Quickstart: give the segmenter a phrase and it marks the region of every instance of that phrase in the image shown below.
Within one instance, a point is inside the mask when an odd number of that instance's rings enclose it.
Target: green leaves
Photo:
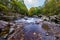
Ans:
[[[0,10],[4,11],[8,11],[8,7],[4,5],[0,4]]]
[[[27,8],[26,8],[25,4],[22,3],[22,2],[14,0],[14,1],[11,2],[11,3],[13,10],[14,10],[19,13],[22,14],[24,14],[28,12]]]
[[[0,10],[4,12],[7,12],[8,11],[7,15],[9,12],[16,13],[18,13],[24,15],[26,14],[27,16],[28,10],[23,2],[23,1],[12,0],[8,1],[10,0],[0,0]]]
[[[14,13],[18,13],[23,15],[27,15],[31,16],[36,15],[40,15],[40,14],[48,16],[55,15],[59,15],[60,13],[60,1],[59,1],[55,0],[57,1],[53,0],[48,1],[50,2],[45,3],[45,5],[41,7],[34,7],[30,8],[29,12],[28,10],[24,3],[23,4],[24,1],[11,0],[10,1],[8,0],[0,0],[0,11],[7,12],[7,14],[10,12]]]
[[[41,7],[35,7],[30,9],[29,12],[30,15],[40,15],[41,14],[47,16],[59,15],[60,13],[60,1],[58,0],[59,1],[55,0],[49,0],[51,1],[46,1],[45,5]]]
[[[54,15],[58,15],[60,13],[59,10],[60,9],[59,6],[60,2],[56,0],[51,0],[44,5],[46,6],[44,6],[42,11],[44,15],[48,15],[49,16]]]
[[[30,8],[28,16],[29,15],[30,16],[37,15],[37,17],[40,13],[41,15],[41,11],[40,7],[33,7],[31,8]]]

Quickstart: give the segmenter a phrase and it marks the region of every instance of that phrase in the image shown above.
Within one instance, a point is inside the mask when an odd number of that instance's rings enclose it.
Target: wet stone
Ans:
[[[13,23],[11,23],[11,25],[9,29],[9,34],[10,32],[9,37],[8,39],[11,40],[60,40],[60,33],[59,29],[60,31],[59,27],[56,26],[50,23],[45,22],[45,23],[38,21],[41,19],[38,20],[36,24],[35,22],[37,21],[34,19],[32,18],[33,19],[29,18],[28,22],[27,20],[22,20],[24,21],[20,20],[21,22],[20,24],[19,20],[16,24],[16,25]],[[0,38],[0,40],[6,40],[4,38]],[[34,22],[33,20],[34,20],[35,20]],[[7,27],[6,29],[8,29]],[[1,32],[1,28],[0,30]],[[14,33],[13,31],[14,29]],[[15,25],[12,25],[13,24]],[[8,24],[8,26],[9,26],[9,25]],[[5,32],[4,31],[4,33],[5,33]],[[12,32],[13,32],[13,33],[12,34]]]

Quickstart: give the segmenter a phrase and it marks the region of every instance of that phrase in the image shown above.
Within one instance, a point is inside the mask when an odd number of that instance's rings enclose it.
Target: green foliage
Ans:
[[[21,0],[22,1],[14,0],[0,0],[0,20],[11,21],[18,18],[19,17],[23,15],[23,16],[28,15],[28,10],[23,1]],[[12,17],[12,18],[11,19],[11,17]]]
[[[37,7],[32,7],[31,9],[30,7],[29,14],[30,16],[37,15],[37,17],[40,13],[41,15],[41,9]]]
[[[9,8],[7,6],[0,4],[0,10],[3,11],[8,11]]]
[[[23,15],[27,15],[28,11],[24,3],[23,2],[23,1],[12,0],[8,1],[10,0],[0,0],[0,10],[4,12],[5,14],[5,11],[8,15],[10,13],[8,12],[13,12],[18,13]]]
[[[11,2],[12,8],[12,10],[16,12],[23,14],[21,15],[27,14],[28,11],[25,5],[24,3],[23,5],[23,3],[19,1],[14,0]]]
[[[30,7],[29,14],[27,15],[32,16],[33,16],[34,12],[35,12],[35,8],[33,6],[31,9]]]
[[[7,0],[0,0],[0,11],[4,11],[2,12],[6,13],[6,16],[8,14],[9,16],[9,12],[22,14],[23,15],[27,15],[31,16],[35,15],[39,16],[40,15],[52,16],[53,15],[59,15],[60,13],[60,0],[56,1],[58,0],[50,0],[49,2],[45,1],[48,2],[43,5],[45,6],[39,7],[34,7],[30,8],[29,12],[24,3],[24,1],[20,0],[22,1],[14,0],[9,0],[11,1]]]
[[[43,8],[42,13],[45,15],[51,16],[52,15],[58,15],[60,12],[59,13],[60,7],[59,9],[60,5],[60,2],[56,0],[49,0],[51,1],[47,2]]]
[[[59,17],[60,11],[60,0],[52,0],[48,1],[44,1],[47,2],[43,5],[45,6],[39,7],[34,7],[30,8],[29,13],[29,15],[42,15],[49,16],[58,15]]]

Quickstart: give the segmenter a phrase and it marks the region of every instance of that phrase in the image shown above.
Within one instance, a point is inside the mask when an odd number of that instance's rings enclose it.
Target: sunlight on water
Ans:
[[[21,19],[19,19],[14,22],[24,22],[31,23],[35,23],[37,20],[37,22],[42,21],[44,21],[38,18],[27,18],[27,20],[23,18]]]

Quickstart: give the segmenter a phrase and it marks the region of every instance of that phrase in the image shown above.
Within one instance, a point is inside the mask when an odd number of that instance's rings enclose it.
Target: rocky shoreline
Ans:
[[[19,31],[19,29],[21,30],[23,30],[21,29],[24,26],[20,24],[19,25],[14,23],[6,22],[5,21],[2,21],[0,20],[0,40],[5,40],[6,39],[6,40],[9,40],[10,37],[12,38],[15,34],[14,34],[16,31]],[[2,25],[4,25],[2,26]],[[18,28],[20,28],[18,29]],[[8,32],[7,32],[8,31]]]
[[[6,39],[7,40],[8,39],[8,40],[12,40],[12,38],[14,35],[19,34],[14,32],[19,32],[20,33],[20,31],[21,31],[21,34],[20,35],[22,35],[22,38],[24,33],[23,28],[25,24],[24,23],[12,23],[12,22],[6,22],[6,21],[2,21],[2,20],[0,20],[0,38],[2,38],[3,37],[3,39],[0,39],[0,40]],[[46,21],[44,21],[42,22],[43,25],[42,26],[43,29],[46,31],[47,31],[48,34],[46,34],[48,36],[54,34],[54,38],[56,36],[56,39],[60,40],[60,24],[55,24],[55,23],[46,22]],[[38,23],[39,25],[40,23]],[[19,36],[20,38],[21,36]],[[59,37],[57,38],[57,37]],[[21,30],[22,30],[22,31]],[[13,35],[13,36],[12,36]],[[16,36],[17,37],[17,36]],[[20,39],[21,39],[21,38]],[[15,39],[16,40],[16,39]]]

